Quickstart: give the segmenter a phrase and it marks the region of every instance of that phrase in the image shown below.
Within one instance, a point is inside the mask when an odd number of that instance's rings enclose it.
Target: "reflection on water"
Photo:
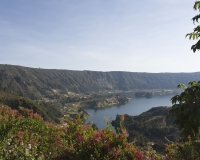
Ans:
[[[117,114],[121,114],[138,115],[148,110],[153,107],[164,106],[170,106],[172,105],[170,100],[174,96],[170,95],[167,95],[163,96],[153,97],[149,99],[145,98],[135,98],[131,101],[130,102],[123,105],[113,106],[108,108],[94,109],[83,109],[90,114],[90,116],[86,121],[85,123],[92,122],[96,124],[98,128],[103,128],[106,126],[106,122],[104,121],[104,117],[105,117],[111,121],[115,119]]]

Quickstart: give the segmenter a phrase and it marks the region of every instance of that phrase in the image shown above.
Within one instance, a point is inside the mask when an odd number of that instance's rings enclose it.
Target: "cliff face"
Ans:
[[[38,69],[18,66],[6,65],[0,65],[0,89],[7,90],[12,93],[16,93],[19,95],[25,95],[33,99],[38,99],[43,96],[50,97],[61,94],[67,94],[68,92],[83,93],[92,92],[121,90],[123,91],[139,89],[174,89],[180,83],[185,83],[187,84],[190,80],[194,80],[198,81],[200,78],[200,72],[194,73],[148,73],[126,72],[106,72],[84,71],[58,70],[54,69]]]

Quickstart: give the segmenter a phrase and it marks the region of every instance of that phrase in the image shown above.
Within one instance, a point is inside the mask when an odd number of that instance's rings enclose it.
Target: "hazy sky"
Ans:
[[[0,0],[0,64],[7,64],[18,65],[37,68],[50,68],[76,70],[111,71],[151,72],[193,72],[200,71],[200,51],[193,53],[189,48],[197,41],[191,41],[185,38],[186,34],[193,31],[195,26],[192,22],[191,18],[199,13],[193,10],[194,0],[98,0]]]

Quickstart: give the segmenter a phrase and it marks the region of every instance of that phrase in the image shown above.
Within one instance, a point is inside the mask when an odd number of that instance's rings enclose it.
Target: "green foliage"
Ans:
[[[183,137],[186,141],[189,135],[192,139],[193,140],[195,140],[199,134],[200,120],[200,81],[198,82],[192,81],[191,83],[190,81],[187,88],[185,88],[185,85],[178,85],[179,89],[181,87],[186,89],[179,95],[174,96],[171,100],[173,105],[172,108],[169,113],[169,117],[175,117],[174,125],[175,123],[181,131],[182,138]]]
[[[33,110],[30,110],[20,107],[20,112],[12,109],[2,106],[0,108],[0,136],[1,134],[0,141],[0,159],[49,159],[58,155],[62,154],[65,143],[65,133],[62,128],[53,124],[49,123],[45,123],[42,119],[38,114],[33,113]]]
[[[38,114],[33,113],[33,110],[30,110],[20,107],[19,111],[13,110],[7,107],[1,106],[0,111],[0,159],[5,160],[10,159],[47,160],[51,159],[68,160],[113,160],[117,160],[121,159],[126,160],[132,159],[137,160],[142,160],[142,155],[139,149],[134,146],[126,141],[127,133],[125,129],[121,129],[121,133],[115,134],[112,130],[108,128],[96,131],[92,126],[93,125],[85,124],[78,118],[74,119],[74,121],[66,121],[66,123],[61,126],[45,122],[42,119]]]
[[[175,118],[174,122],[178,127],[181,132],[182,140],[184,140],[177,143],[173,143],[169,145],[166,145],[165,154],[166,152],[166,158],[168,159],[179,160],[195,160],[200,159],[200,143],[198,139],[199,138],[200,118],[200,82],[192,81],[188,83],[188,87],[187,88],[185,84],[180,84],[176,87],[181,88],[185,90],[180,94],[175,96],[171,99],[173,105],[171,111],[170,109],[168,117],[173,117]],[[200,35],[200,25],[198,25],[194,30],[193,32],[186,35],[190,39],[199,39]],[[200,39],[196,44],[192,45],[191,49],[195,52],[200,49]],[[196,1],[194,5],[194,10],[200,10],[200,1]],[[193,22],[194,23],[199,21],[200,15],[198,15],[192,18]]]
[[[107,160],[114,159],[122,159],[126,160],[131,159],[142,159],[142,155],[141,154],[134,146],[126,142],[127,132],[123,129],[121,134],[114,134],[112,130],[107,128],[108,129],[102,129],[98,131],[94,129],[94,128],[87,124],[83,124],[83,122],[79,119],[75,119],[75,123],[71,121],[67,121],[67,124],[70,126],[66,129],[71,131],[69,135],[71,140],[67,141],[67,145],[66,154],[61,158],[74,160],[75,159],[80,159],[85,160],[92,159],[90,160],[103,159]]]
[[[193,39],[194,40],[199,39],[200,35],[200,25],[196,26],[198,27],[195,27],[193,32],[191,33],[186,34],[186,37],[189,37],[189,39]],[[200,40],[198,40],[196,44],[192,45],[191,50],[192,48],[193,52],[197,52],[195,51],[200,49]],[[193,10],[199,10],[200,8],[200,1],[196,1],[193,8],[195,9]],[[200,17],[200,14],[192,18],[194,24],[196,20],[197,23]]]
[[[166,136],[170,141],[174,141],[178,139],[179,135],[178,129],[173,125],[172,126],[173,120],[174,119],[167,119],[166,116],[168,113],[170,109],[170,107],[155,107],[137,116],[121,115],[117,115],[116,120],[112,121],[112,125],[116,128],[120,126],[121,121],[123,121],[123,125],[127,130],[129,134],[128,141],[130,142],[134,142],[137,146],[141,146],[142,147],[146,146],[148,142],[154,142],[155,146],[157,145],[157,147],[155,147],[156,151],[161,152],[165,151],[164,150],[164,143],[166,143],[165,138]]]
[[[52,103],[44,102],[40,101],[39,103],[30,99],[26,97],[17,96],[13,94],[7,93],[3,91],[0,91],[0,104],[3,104],[8,106],[12,108],[13,109],[18,109],[19,106],[22,106],[28,109],[33,109],[33,111],[39,113],[44,119],[45,120],[53,122],[59,123],[59,119],[58,118],[62,117],[62,113],[60,112],[59,107]]]
[[[197,142],[191,141],[189,138],[188,141],[184,142],[179,142],[173,143],[169,145],[166,144],[165,155],[167,159],[174,160],[195,160],[200,159],[200,142]]]

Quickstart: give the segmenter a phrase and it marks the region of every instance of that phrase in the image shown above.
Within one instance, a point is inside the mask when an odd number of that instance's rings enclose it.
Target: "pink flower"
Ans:
[[[84,141],[84,137],[82,136],[81,132],[77,131],[76,134],[77,140],[80,142]]]
[[[102,140],[103,134],[99,132],[94,132],[92,136],[92,140],[95,142],[98,142]]]
[[[142,160],[142,154],[140,152],[136,152],[135,155],[136,159],[138,160]]]
[[[21,132],[20,130],[18,133],[18,138],[21,138],[23,134],[22,130]]]
[[[82,127],[83,130],[87,130],[91,127],[90,126],[89,124],[86,124],[82,125]]]
[[[70,147],[69,149],[68,147],[66,150],[67,153],[70,153],[71,151]]]
[[[17,144],[19,144],[19,140],[16,138],[15,137],[14,142]]]
[[[128,137],[129,135],[126,129],[122,129],[122,134],[124,137]]]
[[[114,148],[112,156],[112,158],[116,158],[119,154],[121,150],[120,148]]]

